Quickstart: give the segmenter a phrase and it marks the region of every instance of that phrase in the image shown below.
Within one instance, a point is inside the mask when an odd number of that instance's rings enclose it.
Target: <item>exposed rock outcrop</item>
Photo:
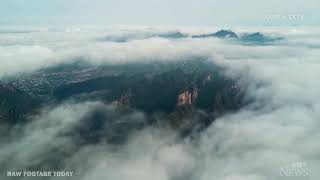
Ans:
[[[178,95],[177,105],[179,106],[190,105],[194,104],[194,103],[198,97],[198,90],[197,88],[193,88],[193,90],[191,91],[188,90],[183,92],[182,93]]]

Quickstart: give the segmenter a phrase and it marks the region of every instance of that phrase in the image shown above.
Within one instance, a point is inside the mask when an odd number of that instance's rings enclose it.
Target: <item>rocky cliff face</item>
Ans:
[[[183,92],[178,95],[177,101],[177,105],[179,106],[190,105],[194,104],[198,97],[198,89],[196,88],[192,88],[194,89],[190,91],[188,90]]]
[[[184,124],[187,119],[196,119],[192,116],[198,116],[196,112],[200,111],[208,114],[212,114],[216,117],[221,114],[241,108],[244,104],[243,100],[244,92],[239,84],[234,80],[223,75],[223,70],[216,66],[211,62],[197,59],[193,59],[182,62],[162,63],[123,65],[117,65],[114,67],[102,67],[70,66],[67,68],[52,68],[49,70],[43,70],[27,77],[27,81],[22,77],[10,83],[14,86],[0,87],[0,117],[3,119],[12,119],[9,121],[16,121],[32,111],[34,102],[33,97],[38,97],[38,94],[44,95],[48,100],[40,102],[44,104],[48,103],[57,104],[70,100],[78,102],[93,101],[100,101],[107,104],[112,104],[120,107],[131,108],[142,112],[148,115],[159,114],[164,114],[163,119],[171,119],[172,124]],[[47,78],[42,78],[45,82],[36,82],[39,84],[50,84],[50,86],[41,86],[41,94],[38,88],[30,88],[34,79],[41,80],[38,76],[47,76]],[[213,121],[213,117],[199,115],[206,125]]]

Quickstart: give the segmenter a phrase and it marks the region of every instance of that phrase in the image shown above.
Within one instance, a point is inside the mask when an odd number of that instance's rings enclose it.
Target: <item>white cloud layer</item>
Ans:
[[[226,115],[216,120],[206,131],[202,133],[200,141],[195,144],[191,142],[175,142],[174,134],[163,130],[147,129],[135,135],[122,149],[115,152],[106,143],[83,148],[65,161],[67,167],[75,170],[79,174],[73,179],[147,180],[151,179],[160,180],[205,180],[209,179],[226,180],[264,180],[271,179],[278,180],[295,178],[302,179],[316,180],[320,178],[319,138],[320,118],[320,84],[318,80],[320,76],[320,48],[319,30],[297,29],[286,33],[282,31],[269,30],[269,32],[283,34],[287,38],[285,42],[269,46],[246,46],[215,39],[190,39],[172,40],[156,38],[137,40],[124,43],[106,42],[96,41],[101,37],[105,36],[103,32],[53,32],[40,32],[18,35],[8,35],[0,38],[8,40],[0,45],[0,77],[25,72],[31,72],[43,67],[79,58],[95,64],[120,63],[159,60],[182,60],[192,56],[198,56],[211,59],[216,63],[226,68],[226,75],[233,77],[241,77],[242,84],[247,86],[248,95],[255,100],[250,106],[234,114]],[[18,152],[18,156],[13,159],[12,163],[28,163],[40,154],[51,148],[47,141],[53,142],[59,146],[69,143],[70,139],[62,140],[56,138],[56,129],[62,130],[77,122],[90,109],[96,106],[96,103],[76,105],[63,105],[40,117],[26,129],[27,133],[22,140],[7,144],[0,151],[0,162],[5,160],[6,153]],[[281,168],[295,162],[306,162],[308,173],[308,177],[287,177],[281,176]],[[19,147],[25,147],[22,152]],[[33,138],[38,138],[34,143]],[[34,152],[34,147],[38,147]]]
[[[155,38],[148,38],[152,34],[179,31],[190,35],[208,32],[207,29],[196,30],[191,28],[182,29],[148,28],[138,28],[132,29],[122,28],[118,29],[106,28],[83,28],[55,29],[32,29],[27,31],[7,30],[3,30],[0,34],[0,78],[26,72],[32,72],[42,68],[61,63],[65,63],[76,60],[85,60],[91,63],[97,64],[112,63],[121,63],[141,61],[164,60],[171,60],[184,59],[191,56],[199,56],[203,57],[218,56],[223,59],[274,59],[281,55],[292,56],[304,56],[305,48],[315,48],[319,47],[319,40],[317,39],[319,32],[313,29],[291,30],[284,33],[285,30],[277,31],[273,29],[264,30],[265,33],[272,35],[279,35],[288,37],[287,41],[277,46],[253,47],[229,44],[217,39],[206,39],[196,40],[187,38],[176,40],[171,40],[154,37]],[[107,37],[111,38],[114,37],[133,38],[132,41],[121,43],[106,41],[102,41]],[[244,32],[252,32],[252,29],[248,29]],[[244,31],[238,30],[240,34]],[[309,30],[313,34],[308,34]]]

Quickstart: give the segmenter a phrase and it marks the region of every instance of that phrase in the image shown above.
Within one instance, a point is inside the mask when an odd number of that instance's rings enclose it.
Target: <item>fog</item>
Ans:
[[[52,163],[56,157],[65,170],[74,170],[76,175],[70,179],[90,180],[94,179],[145,180],[149,179],[162,180],[204,180],[208,179],[227,180],[247,180],[288,179],[293,178],[281,176],[281,168],[297,162],[306,163],[308,175],[299,179],[316,180],[320,178],[319,138],[320,98],[320,84],[318,80],[320,76],[320,48],[319,30],[315,29],[302,28],[293,30],[282,29],[278,30],[268,29],[263,31],[270,35],[281,35],[286,40],[269,45],[246,45],[228,40],[216,39],[200,39],[184,38],[175,40],[156,37],[137,39],[119,43],[120,42],[100,41],[109,34],[103,30],[69,31],[43,31],[24,34],[10,34],[1,35],[0,56],[0,78],[8,77],[23,73],[28,73],[60,63],[68,63],[80,59],[96,65],[133,62],[168,61],[181,61],[191,57],[199,57],[208,59],[225,69],[225,75],[234,78],[239,78],[246,91],[246,95],[253,100],[251,104],[237,112],[220,117],[209,127],[199,134],[198,140],[176,138],[176,132],[160,127],[151,127],[133,131],[124,145],[116,147],[104,142],[90,145],[79,145],[73,130],[89,114],[97,109],[112,115],[114,120],[144,121],[146,115],[139,111],[115,115],[114,107],[96,102],[77,103],[71,102],[53,107],[48,107],[39,115],[32,118],[32,123],[17,128],[1,141],[0,164],[3,168],[26,169],[43,161],[43,169],[56,167]],[[73,153],[67,157],[62,157],[58,149]],[[113,34],[121,35],[122,31],[113,30]],[[191,34],[198,33],[188,29],[184,32]],[[134,35],[137,30],[131,30]]]

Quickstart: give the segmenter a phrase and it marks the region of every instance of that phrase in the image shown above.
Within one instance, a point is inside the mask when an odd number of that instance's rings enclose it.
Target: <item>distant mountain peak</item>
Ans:
[[[242,41],[250,43],[259,44],[263,44],[272,42],[283,39],[284,38],[278,37],[270,37],[263,34],[259,32],[254,32],[256,33],[246,34],[241,37],[241,39]]]
[[[214,34],[215,37],[226,38],[238,38],[238,35],[234,32],[230,30],[221,30],[215,33]]]
[[[160,34],[157,36],[163,38],[176,39],[183,38],[187,37],[187,35],[182,33],[178,31],[172,31],[174,32],[169,32]]]
[[[230,30],[220,30],[214,33],[208,34],[197,35],[191,37],[195,38],[205,38],[209,37],[224,38],[238,38],[238,35],[234,32]]]

